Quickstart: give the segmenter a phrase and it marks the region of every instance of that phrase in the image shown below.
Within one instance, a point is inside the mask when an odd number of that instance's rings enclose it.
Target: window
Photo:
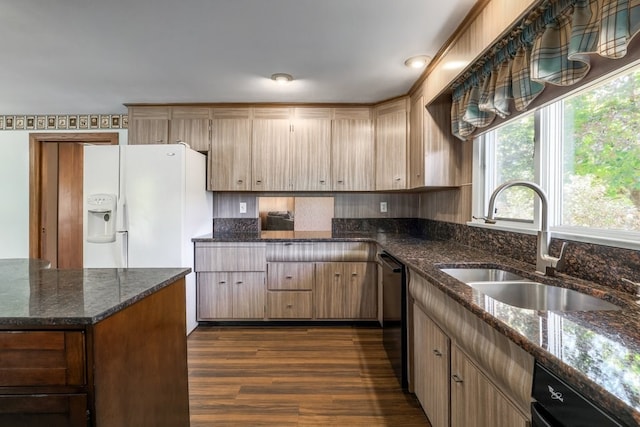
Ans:
[[[555,235],[562,233],[587,237],[580,240],[595,241],[588,237],[628,241],[640,247],[640,65],[636,65],[592,85],[487,132],[475,139],[474,182],[474,215],[479,218],[487,215],[486,207],[493,188],[506,181],[517,179],[537,182],[547,193],[550,203],[549,222]],[[505,191],[496,202],[495,215],[502,227],[534,228],[538,221],[538,210],[532,191],[518,186]]]

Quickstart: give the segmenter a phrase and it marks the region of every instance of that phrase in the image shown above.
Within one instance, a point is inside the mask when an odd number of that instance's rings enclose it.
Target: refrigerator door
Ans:
[[[110,194],[119,195],[119,146],[107,145],[98,145],[92,146],[86,145],[83,150],[84,154],[83,187],[84,210],[83,233],[83,267],[88,268],[115,268],[122,267],[122,234],[116,233],[116,242],[102,243],[87,242],[88,233],[87,226],[89,221],[87,216],[89,210],[88,199],[90,195],[101,194]]]
[[[182,248],[181,243],[183,234],[185,201],[185,145],[130,145],[123,146],[121,162],[123,166],[122,183],[123,194],[126,200],[128,227],[128,268],[148,267],[183,267],[182,256]]]

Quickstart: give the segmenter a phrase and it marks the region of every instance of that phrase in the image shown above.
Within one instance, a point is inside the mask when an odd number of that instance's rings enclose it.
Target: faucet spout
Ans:
[[[540,199],[541,203],[541,208],[540,229],[537,235],[537,252],[536,271],[541,274],[549,275],[553,275],[557,269],[562,267],[564,263],[564,250],[567,243],[563,243],[560,255],[558,258],[549,255],[549,249],[551,241],[551,236],[549,230],[548,221],[549,205],[547,196],[543,189],[535,183],[522,180],[515,180],[506,182],[497,187],[493,192],[489,200],[488,213],[484,223],[495,224],[495,202],[498,196],[506,189],[516,186],[520,186],[528,188],[534,191]]]

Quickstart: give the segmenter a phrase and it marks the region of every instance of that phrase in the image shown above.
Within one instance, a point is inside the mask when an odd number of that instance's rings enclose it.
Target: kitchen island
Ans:
[[[42,263],[32,260],[0,260],[0,425],[36,426],[189,426],[185,323],[185,276],[191,270],[182,268],[144,269],[92,269],[62,270],[46,269]]]

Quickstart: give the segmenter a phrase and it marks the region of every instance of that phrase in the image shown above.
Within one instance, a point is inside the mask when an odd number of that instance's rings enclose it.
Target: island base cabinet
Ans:
[[[497,388],[469,359],[455,344],[451,350],[451,427],[528,427],[529,423],[525,416],[518,411]]]
[[[0,396],[0,426],[15,427],[84,427],[88,426],[87,405],[87,396],[83,394],[59,394],[39,395],[20,395]]]

